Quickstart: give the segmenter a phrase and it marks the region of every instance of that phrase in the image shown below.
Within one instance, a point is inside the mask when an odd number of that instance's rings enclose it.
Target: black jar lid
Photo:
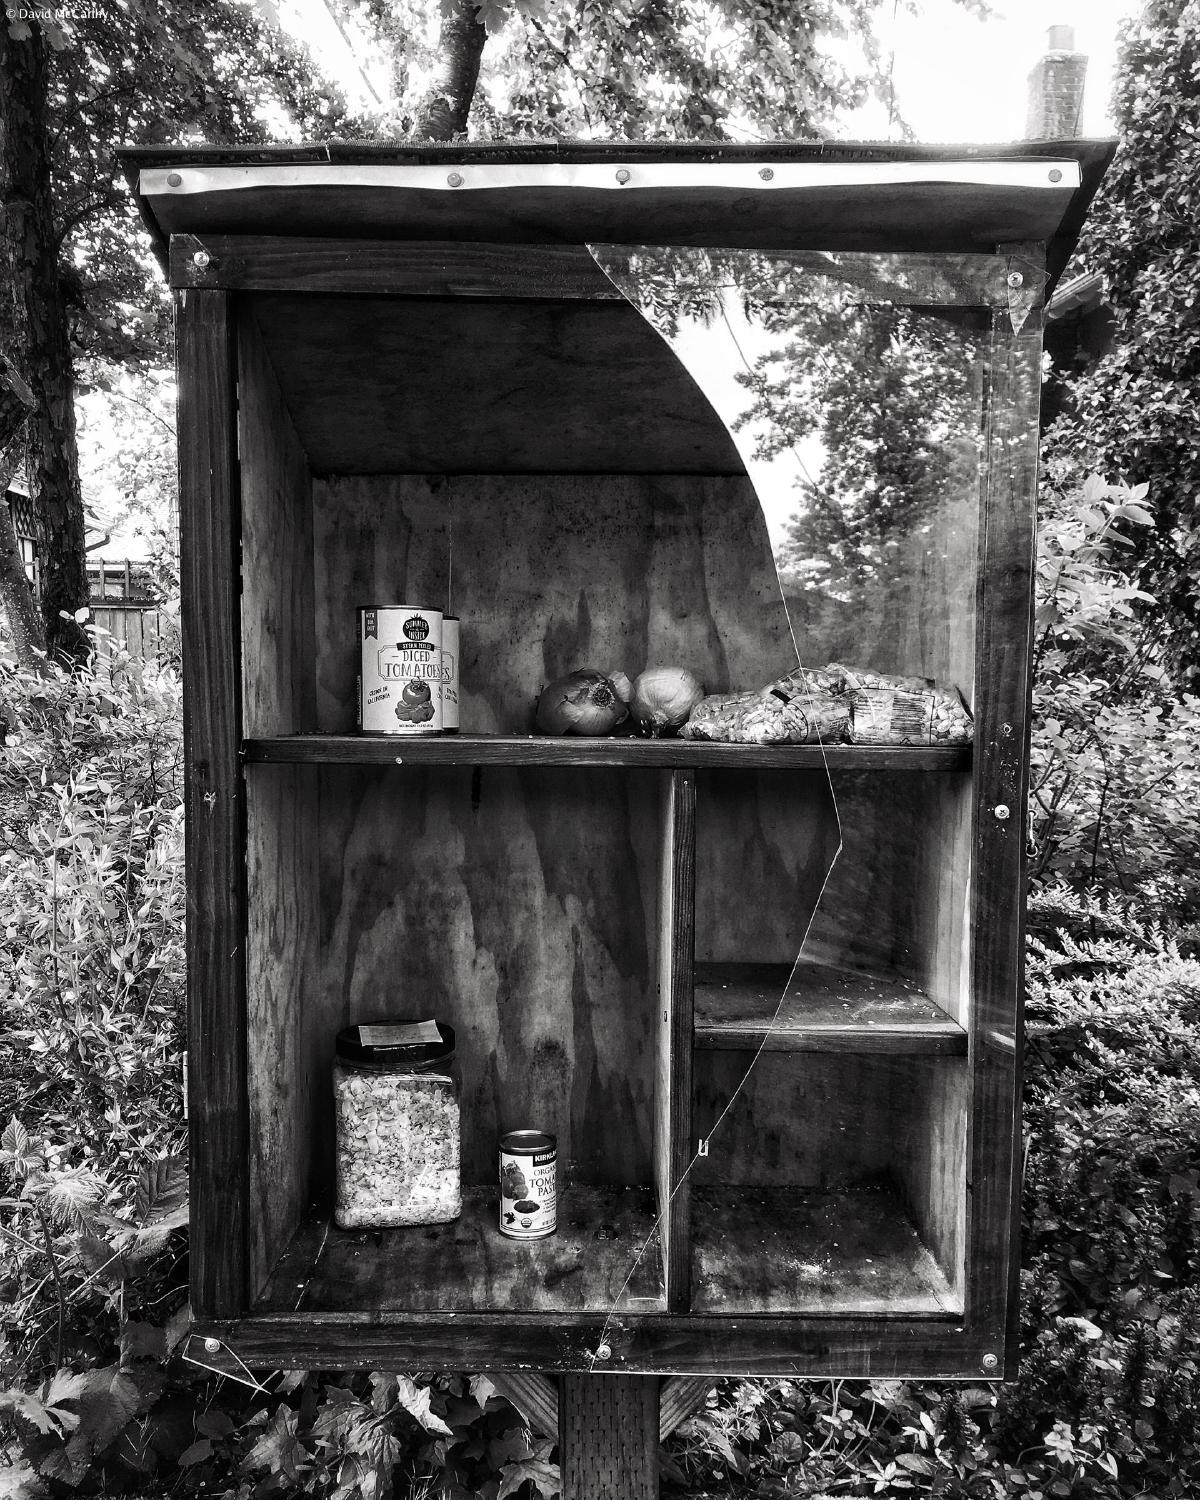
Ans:
[[[440,1021],[433,1021],[438,1033],[438,1041],[408,1041],[403,1034],[422,1023],[389,1019],[353,1025],[338,1032],[335,1045],[337,1058],[352,1067],[368,1071],[407,1072],[415,1073],[429,1071],[452,1062],[455,1054],[455,1033],[452,1027]]]

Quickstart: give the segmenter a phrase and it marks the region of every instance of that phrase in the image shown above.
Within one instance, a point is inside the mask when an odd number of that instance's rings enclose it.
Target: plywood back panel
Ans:
[[[462,1080],[463,1177],[476,1183],[494,1181],[499,1132],[532,1126],[559,1136],[560,1170],[586,1182],[650,1182],[655,1060],[655,979],[659,774],[492,768],[361,770],[335,768],[321,771],[322,909],[319,980],[306,1001],[311,1016],[313,1065],[327,1070],[339,1026],[388,1017],[444,1019],[456,1028]],[[328,1131],[318,1130],[317,1185],[329,1167]]]
[[[317,590],[318,725],[327,732],[354,728],[356,664],[354,609],[362,604],[406,602],[444,608],[453,525],[453,602],[462,619],[462,728],[473,732],[527,731],[537,694],[544,683],[579,666],[626,670],[632,677],[649,663],[686,665],[713,691],[771,680],[795,661],[760,507],[747,480],[674,476],[381,477],[314,482],[314,514]]]

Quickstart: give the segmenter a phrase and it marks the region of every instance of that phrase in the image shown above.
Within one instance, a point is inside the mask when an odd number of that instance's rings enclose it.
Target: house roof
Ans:
[[[1069,140],[994,146],[937,147],[883,143],[545,143],[397,146],[333,143],[307,147],[237,148],[207,146],[126,148],[119,156],[163,264],[172,233],[561,243],[644,242],[803,250],[993,252],[1000,244],[1045,241],[1052,286],[1065,265],[1092,197],[1116,146],[1113,141]]]

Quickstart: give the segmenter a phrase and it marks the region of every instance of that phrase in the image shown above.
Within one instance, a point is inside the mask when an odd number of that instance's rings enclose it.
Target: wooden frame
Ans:
[[[189,840],[190,1083],[194,1212],[192,1295],[196,1336],[210,1341],[204,1362],[226,1368],[429,1366],[594,1371],[935,1377],[1002,1374],[1017,1310],[1007,1252],[1014,1214],[1020,1035],[1022,860],[1028,731],[1028,659],[1036,434],[1022,415],[1038,369],[1039,329],[1012,334],[1007,305],[995,305],[989,436],[991,467],[981,554],[975,749],[900,751],[874,747],[768,748],[653,741],[557,742],[500,735],[393,743],[332,734],[244,734],[241,715],[240,480],[237,446],[237,290],[281,288],[390,295],[613,300],[613,288],[574,247],[358,247],[186,237],[172,248],[179,354]],[[663,778],[656,1125],[665,1304],[661,1311],[424,1314],[368,1308],[337,1312],[254,1305],[276,1254],[270,1236],[260,1245],[248,1216],[259,1212],[248,1179],[252,1154],[247,1023],[246,784],[253,767],[278,767],[272,774],[316,778],[349,765],[388,775],[461,766],[645,769]],[[873,1036],[869,1051],[968,1058],[972,1123],[965,1307],[883,1316],[774,1314],[755,1317],[689,1312],[687,1202],[692,1149],[691,1090],[696,771],[705,768],[809,772],[829,768],[963,776],[974,766],[973,1016],[969,1034],[943,1026]],[[810,1027],[793,1045],[818,1052],[845,1049],[848,1032],[821,1037]],[[998,255],[985,284],[1008,264]]]

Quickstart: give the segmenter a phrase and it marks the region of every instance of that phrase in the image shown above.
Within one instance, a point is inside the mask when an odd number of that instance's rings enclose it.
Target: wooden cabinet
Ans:
[[[1040,300],[1102,167],[1105,150],[1075,143],[977,160],[946,153],[799,148],[345,153],[330,163],[305,153],[142,152],[126,158],[177,289],[185,610],[194,1318],[247,1365],[910,1375],[1001,1374],[1012,1316],[1014,1157],[1019,1101],[1021,892]],[[930,502],[882,532],[867,587],[806,586],[803,566],[780,564],[784,491],[770,503],[751,438],[720,409],[735,387],[690,298],[699,264],[778,332],[779,311],[833,286],[838,308],[897,307],[958,339],[965,415],[935,436],[953,455]],[[577,666],[689,665],[712,691],[760,686],[796,665],[839,659],[954,682],[974,709],[975,744],[774,746],[532,736],[530,715],[541,683]],[[391,1014],[440,1017],[455,1026],[462,1073],[464,1213],[453,1225],[366,1233],[332,1225],[330,1064],[339,1027]],[[355,733],[355,607],[378,602],[443,603],[452,546],[456,611],[463,617],[462,728],[456,738],[366,738]],[[554,1131],[560,1151],[559,1231],[539,1243],[504,1240],[495,1222],[498,1136],[522,1126]],[[670,330],[646,270],[669,262]]]

